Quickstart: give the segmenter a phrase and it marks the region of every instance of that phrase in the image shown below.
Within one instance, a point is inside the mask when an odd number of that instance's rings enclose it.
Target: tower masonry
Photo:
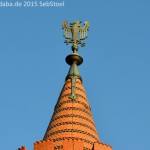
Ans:
[[[77,52],[79,48],[79,43],[81,47],[86,45],[81,41],[88,37],[86,36],[90,26],[88,21],[85,21],[83,28],[80,25],[82,21],[76,21],[72,23],[71,22],[69,27],[67,21],[64,21],[62,25],[64,32],[64,37],[66,38],[65,43],[67,44],[72,43],[72,53],[66,57],[66,62],[70,67],[67,75],[65,79],[65,82],[54,109],[54,111],[44,136],[43,140],[34,143],[34,150],[112,150],[112,147],[101,142],[96,129],[92,115],[91,109],[89,104],[83,84],[81,76],[77,67],[83,63],[83,59]],[[28,150],[24,145],[17,150]]]

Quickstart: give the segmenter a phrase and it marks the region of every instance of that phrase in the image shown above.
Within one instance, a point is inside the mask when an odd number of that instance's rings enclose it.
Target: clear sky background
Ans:
[[[65,57],[72,52],[70,49],[71,45],[66,46],[64,43],[63,30],[61,29],[62,21],[67,20],[71,22],[76,20],[89,21],[91,26],[86,41],[86,47],[80,49],[79,54],[84,58],[84,62],[79,68],[91,107],[93,116],[101,141],[112,146],[114,150],[149,150],[150,138],[150,0],[64,0],[65,7],[42,8],[38,7],[34,8],[5,8],[0,8],[0,150],[14,150],[23,145],[27,146],[28,150],[33,150],[33,142],[42,140],[49,122],[69,68],[65,61]]]

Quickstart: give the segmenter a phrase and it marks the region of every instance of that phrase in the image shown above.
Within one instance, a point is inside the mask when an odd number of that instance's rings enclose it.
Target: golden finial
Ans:
[[[72,23],[71,22],[69,27],[68,24],[68,22],[67,21],[63,21],[62,27],[64,30],[64,36],[66,39],[70,39],[69,40],[65,40],[65,42],[68,46],[69,43],[72,43],[72,49],[73,53],[77,53],[76,52],[78,49],[78,44],[81,44],[82,48],[86,44],[81,41],[84,40],[86,37],[87,39],[87,33],[89,29],[90,26],[88,21],[85,21],[84,23],[84,27],[80,27],[80,23],[83,23],[80,21],[76,21]]]

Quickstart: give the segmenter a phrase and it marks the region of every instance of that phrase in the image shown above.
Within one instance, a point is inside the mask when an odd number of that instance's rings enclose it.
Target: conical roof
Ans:
[[[91,150],[92,148],[93,143],[99,141],[99,138],[97,132],[92,115],[90,106],[88,102],[84,87],[82,81],[79,71],[77,66],[81,64],[83,60],[82,57],[75,53],[72,54],[68,56],[67,55],[66,61],[70,66],[70,68],[63,87],[61,92],[54,110],[54,112],[44,137],[44,140],[51,139],[55,142],[55,147],[57,147],[61,148],[63,139],[66,138],[76,139],[80,139],[84,141],[84,145],[85,149],[87,149]]]
[[[79,72],[78,67],[83,62],[83,58],[77,54],[78,48],[78,44],[81,44],[82,47],[86,44],[82,42],[87,36],[87,32],[89,28],[89,22],[85,21],[84,27],[80,27],[81,21],[76,21],[70,24],[70,27],[67,26],[67,21],[64,21],[62,27],[64,30],[64,34],[65,38],[70,40],[65,40],[66,44],[72,43],[72,51],[74,52],[66,57],[66,62],[71,66],[65,80],[65,82],[57,102],[51,119],[47,129],[44,137],[42,141],[34,142],[34,150],[112,150],[112,147],[107,145],[100,142],[94,122],[92,115],[90,106],[87,99],[81,76]],[[26,147],[23,146],[17,150],[26,150]]]

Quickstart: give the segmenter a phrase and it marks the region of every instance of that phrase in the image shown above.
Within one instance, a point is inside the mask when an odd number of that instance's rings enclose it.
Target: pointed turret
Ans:
[[[82,81],[82,79],[77,66],[81,64],[83,62],[83,58],[79,55],[76,53],[74,53],[66,57],[66,61],[70,66],[70,68],[63,87],[61,92],[54,110],[54,112],[44,137],[44,140],[51,139],[56,142],[55,143],[56,147],[61,147],[61,142],[64,138],[79,139],[84,141],[84,147],[90,149],[92,149],[93,143],[99,141],[99,139],[95,125],[93,119],[91,111],[84,88]]]
[[[67,56],[66,59],[67,64],[71,66],[66,77],[65,82],[57,102],[51,119],[45,134],[43,140],[34,143],[34,150],[112,150],[112,148],[105,144],[101,143],[96,129],[92,115],[90,106],[87,99],[81,76],[77,67],[82,64],[83,58],[77,53],[78,49],[78,44],[81,44],[82,47],[86,44],[81,42],[87,37],[87,32],[89,28],[89,23],[85,20],[84,27],[80,27],[81,21],[76,21],[70,24],[70,27],[67,26],[67,21],[63,22],[64,35],[68,40],[64,40],[66,44],[72,43],[72,49],[73,53]],[[21,150],[27,150],[24,146],[18,149]]]

